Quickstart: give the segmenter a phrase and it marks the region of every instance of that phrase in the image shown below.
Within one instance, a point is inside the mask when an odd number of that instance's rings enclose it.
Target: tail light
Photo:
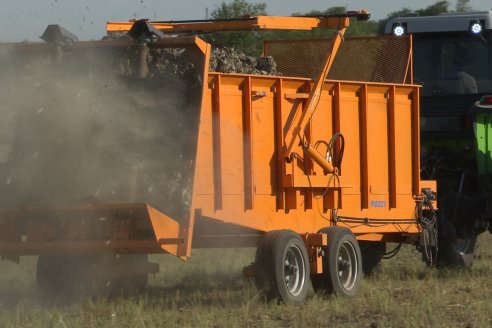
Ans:
[[[488,96],[483,96],[480,101],[480,104],[485,105],[492,105],[492,95],[486,95]]]

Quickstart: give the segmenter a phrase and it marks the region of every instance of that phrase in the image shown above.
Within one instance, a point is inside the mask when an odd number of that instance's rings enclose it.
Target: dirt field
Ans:
[[[241,271],[243,266],[249,264],[254,258],[254,249],[224,250],[196,250],[187,264],[169,256],[152,256],[152,260],[160,263],[161,272],[150,279],[150,284],[144,293],[128,297],[88,300],[70,304],[49,304],[38,296],[35,285],[35,258],[24,257],[19,265],[6,261],[0,262],[0,326],[5,327],[235,327],[325,327],[329,326],[364,327],[486,327],[492,326],[492,316],[490,312],[492,281],[492,236],[487,233],[481,236],[473,271],[453,271],[428,268],[420,261],[420,255],[414,252],[411,246],[404,247],[394,259],[384,261],[373,277],[363,279],[362,287],[358,296],[351,299],[326,298],[318,297],[312,292],[304,306],[293,307],[266,301],[260,296],[252,283],[243,278]]]

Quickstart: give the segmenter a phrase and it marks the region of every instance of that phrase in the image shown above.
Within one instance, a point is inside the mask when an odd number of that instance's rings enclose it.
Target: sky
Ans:
[[[133,18],[148,18],[152,20],[172,20],[201,19],[205,18],[207,8],[210,13],[225,0],[176,0],[172,1],[164,0],[0,0],[1,9],[0,14],[0,42],[38,41],[46,26],[50,24],[59,24],[78,36],[80,40],[96,40],[105,35],[105,21],[127,21]],[[413,9],[424,8],[436,2],[431,0],[395,0],[391,1],[383,0],[362,1],[358,0],[344,0],[338,1],[316,0],[304,1],[292,0],[249,0],[250,3],[262,2],[267,4],[267,11],[269,15],[289,15],[295,12],[307,12],[311,10],[323,10],[335,6],[346,6],[348,10],[368,9],[371,13],[373,19],[378,20],[384,18],[389,13],[407,7]],[[471,6],[477,10],[490,10],[492,6],[491,0],[470,0]],[[450,9],[454,9],[455,1],[451,0]]]

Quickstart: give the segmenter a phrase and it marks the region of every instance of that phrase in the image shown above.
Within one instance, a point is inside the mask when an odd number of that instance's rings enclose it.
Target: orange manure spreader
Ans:
[[[431,263],[436,255],[435,181],[420,181],[419,156],[419,87],[412,82],[411,38],[393,36],[343,39],[351,17],[364,18],[369,15],[363,11],[335,17],[249,17],[236,20],[162,22],[142,21],[107,23],[108,37],[100,41],[80,42],[70,32],[51,24],[42,36],[45,43],[2,44],[0,50],[3,89],[0,96],[3,121],[0,137],[0,173],[3,179],[0,213],[0,255],[16,262],[22,255],[38,255],[37,285],[45,293],[65,293],[105,288],[144,287],[149,273],[158,272],[158,265],[148,262],[147,254],[169,253],[185,261],[195,248],[257,247],[255,263],[245,268],[245,274],[254,275],[259,287],[287,303],[303,303],[311,283],[316,291],[351,296],[357,294],[362,276],[379,263],[386,250],[386,242],[416,244]],[[337,29],[332,38],[264,41],[263,57],[273,61],[281,75],[210,72],[212,46],[196,35],[217,31],[276,30],[309,30],[315,28]]]

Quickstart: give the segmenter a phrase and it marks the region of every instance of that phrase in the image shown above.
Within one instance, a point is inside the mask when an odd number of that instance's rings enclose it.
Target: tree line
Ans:
[[[327,37],[327,31],[323,29],[315,29],[311,31],[267,31],[259,33],[224,32],[220,32],[203,35],[202,37],[208,41],[218,46],[232,47],[247,54],[256,56],[260,54],[263,40],[268,39],[283,39],[292,38]],[[380,20],[374,20],[362,21],[352,20],[350,27],[347,31],[346,36],[372,36],[384,33],[385,26],[390,19],[396,17],[421,16],[431,16],[454,11],[459,12],[471,11],[470,0],[458,0],[453,11],[449,1],[438,1],[425,8],[415,10],[405,7],[400,10],[390,13],[384,18]],[[223,2],[211,12],[211,19],[233,19],[250,16],[268,15],[266,3],[251,3],[245,0],[234,0],[231,2]],[[316,16],[337,15],[347,13],[347,7],[343,6],[333,6],[323,10],[314,10],[304,13],[295,12],[291,16]]]

